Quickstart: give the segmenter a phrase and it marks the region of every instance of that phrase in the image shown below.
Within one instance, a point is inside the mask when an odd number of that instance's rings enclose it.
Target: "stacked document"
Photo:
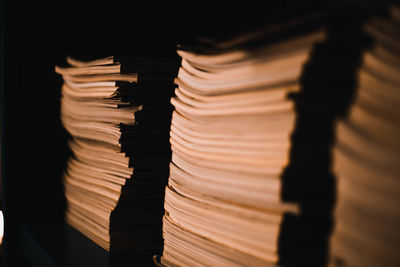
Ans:
[[[110,57],[84,62],[67,57],[68,67],[56,67],[56,72],[62,75],[64,82],[62,87],[61,114],[63,124],[72,137],[69,142],[73,155],[69,160],[64,177],[65,196],[67,201],[66,221],[108,251],[161,249],[162,245],[161,220],[163,212],[163,204],[164,188],[167,182],[170,157],[169,130],[172,108],[170,101],[174,87],[173,81],[178,69],[179,59],[175,56],[153,57]]]
[[[165,197],[165,215],[163,221],[164,249],[161,261],[164,265],[197,266],[269,266],[279,263],[279,239],[284,214],[289,213],[300,215],[299,205],[282,201],[282,172],[289,163],[292,133],[296,122],[295,103],[287,96],[300,90],[300,79],[304,64],[309,60],[310,52],[315,43],[324,39],[324,31],[320,30],[283,38],[273,42],[252,41],[250,45],[238,45],[241,40],[233,40],[227,45],[222,44],[212,51],[177,50],[182,59],[176,83],[175,97],[171,101],[175,109],[172,118],[170,138],[172,150],[169,179]]]

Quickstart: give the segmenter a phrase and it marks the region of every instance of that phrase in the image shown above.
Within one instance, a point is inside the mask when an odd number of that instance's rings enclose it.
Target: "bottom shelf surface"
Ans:
[[[148,252],[113,252],[109,253],[72,227],[65,223],[28,223],[21,226],[21,241],[22,251],[25,257],[31,266],[72,266],[76,267],[83,266],[113,267],[128,266],[154,266],[152,255],[159,253],[158,251]]]

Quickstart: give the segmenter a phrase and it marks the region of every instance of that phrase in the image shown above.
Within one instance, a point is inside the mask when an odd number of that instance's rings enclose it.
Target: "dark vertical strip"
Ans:
[[[331,11],[327,25],[328,40],[315,46],[312,52],[310,60],[304,67],[301,79],[302,88],[300,93],[293,96],[296,107],[297,119],[292,139],[292,145],[290,153],[290,162],[283,174],[283,186],[282,199],[300,203],[302,211],[301,216],[285,216],[280,239],[280,255],[284,266],[326,266],[329,254],[329,239],[333,225],[333,208],[335,203],[336,191],[335,177],[332,171],[332,147],[335,142],[335,121],[346,114],[353,100],[357,86],[357,73],[362,57],[362,51],[372,42],[362,33],[362,25],[369,16],[370,12],[366,9],[347,6],[335,6]]]
[[[21,152],[19,139],[20,133],[19,128],[19,106],[18,101],[20,98],[18,70],[18,27],[17,22],[18,12],[17,8],[19,1],[11,0],[4,0],[3,4],[3,13],[1,17],[4,21],[4,29],[3,33],[4,41],[4,70],[4,77],[3,81],[1,102],[3,124],[2,127],[2,153],[3,204],[5,223],[4,246],[5,266],[20,266],[22,263],[20,247],[20,175],[22,167],[20,163]]]
[[[3,196],[4,196],[3,189],[3,167],[2,169],[3,163],[3,137],[2,139],[4,128],[4,99],[4,64],[5,50],[4,45],[5,39],[4,41],[5,21],[5,0],[0,0],[0,193],[0,206],[2,210]]]
[[[0,0],[0,209],[3,210],[3,206],[4,200],[3,201],[4,193],[3,169],[4,163],[3,165],[4,154],[3,149],[4,123],[4,100],[3,102],[4,96],[4,58],[5,54],[4,41],[5,19],[5,5],[4,0]],[[5,246],[0,246],[0,266],[4,266],[4,252],[3,247]]]
[[[164,213],[164,189],[168,182],[169,170],[169,164],[171,160],[171,150],[169,140],[169,133],[173,108],[169,101],[174,92],[173,80],[177,74],[180,63],[174,50],[166,50],[163,55],[139,67],[139,77],[144,75],[140,71],[149,68],[146,74],[150,81],[140,78],[138,83],[133,85],[121,85],[118,90],[120,98],[134,105],[143,105],[143,110],[135,112],[135,125],[120,125],[121,131],[121,149],[130,160],[130,164],[134,170],[131,179],[127,180],[122,190],[119,202],[110,217],[111,252],[114,245],[124,239],[118,239],[112,236],[122,230],[126,233],[134,233],[136,227],[141,232],[151,229],[152,234],[141,242],[154,243],[150,254],[160,253],[163,246],[162,229],[162,217]],[[167,79],[162,82],[152,82],[151,78],[159,76],[157,60],[165,60],[168,71],[161,72]],[[137,219],[133,216],[127,217],[127,213],[138,214]],[[145,190],[148,185],[152,187],[150,194]],[[136,237],[127,235],[126,242]],[[131,250],[139,251],[139,248],[132,247]],[[159,48],[162,54],[164,49]],[[133,69],[134,64],[129,67]],[[120,224],[122,219],[124,223]]]

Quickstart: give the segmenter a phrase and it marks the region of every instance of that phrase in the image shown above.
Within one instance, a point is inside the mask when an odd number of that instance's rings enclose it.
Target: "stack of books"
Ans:
[[[159,57],[110,57],[88,61],[81,61],[67,57],[68,67],[56,67],[56,72],[62,75],[64,82],[62,88],[61,111],[62,123],[72,137],[69,142],[73,155],[69,160],[64,177],[65,196],[67,201],[66,221],[108,251],[161,249],[162,245],[161,220],[163,212],[163,204],[164,188],[167,182],[170,157],[169,130],[172,108],[170,101],[174,87],[173,80],[179,67],[179,58],[173,54]]]
[[[337,180],[337,202],[335,210],[335,224],[333,233],[331,238],[330,261],[331,266],[400,266],[400,232],[399,228],[400,222],[400,168],[399,164],[400,160],[400,58],[400,14],[399,9],[393,9],[391,18],[373,18],[365,25],[364,30],[374,41],[372,47],[363,53],[362,63],[358,73],[358,85],[354,101],[350,108],[348,116],[345,120],[341,120],[337,126],[337,141],[334,151],[334,170]]]
[[[270,266],[279,262],[279,239],[284,214],[289,213],[301,216],[301,210],[297,204],[283,201],[281,174],[290,161],[291,135],[295,126],[296,116],[294,101],[287,96],[301,90],[300,79],[304,64],[308,61],[313,45],[325,38],[324,30],[298,31],[294,34],[278,32],[285,26],[260,31],[215,44],[212,49],[197,50],[182,46],[177,53],[183,58],[176,82],[175,96],[171,101],[175,108],[172,118],[170,138],[172,150],[169,179],[165,195],[165,215],[163,221],[164,249],[161,263],[165,265],[195,266]],[[271,40],[270,36],[280,36]]]

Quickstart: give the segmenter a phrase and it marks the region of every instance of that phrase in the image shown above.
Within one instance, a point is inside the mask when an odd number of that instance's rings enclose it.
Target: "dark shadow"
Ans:
[[[326,26],[327,32],[327,39],[314,47],[309,61],[304,67],[301,79],[301,92],[290,96],[295,101],[297,119],[291,140],[290,161],[282,176],[283,184],[282,197],[284,201],[299,203],[302,211],[300,216],[285,215],[279,242],[279,250],[282,263],[286,266],[324,266],[328,260],[329,242],[329,236],[332,230],[333,222],[332,214],[336,195],[335,177],[332,171],[332,147],[335,141],[335,121],[340,117],[345,116],[354,97],[357,86],[357,71],[360,65],[362,50],[372,43],[363,33],[361,27],[370,14],[367,10],[341,7],[333,7]]]
[[[164,213],[164,190],[168,182],[169,172],[169,164],[171,160],[171,150],[169,140],[170,125],[173,108],[169,100],[173,96],[175,86],[173,81],[177,74],[180,62],[174,50],[168,50],[164,56],[172,60],[168,72],[161,71],[161,73],[147,72],[142,68],[143,72],[139,74],[139,80],[137,84],[119,83],[118,96],[133,105],[142,105],[142,110],[135,112],[135,125],[120,125],[121,133],[121,150],[130,158],[130,165],[134,169],[133,174],[123,187],[117,206],[111,215],[110,222],[111,252],[118,251],[125,248],[117,247],[122,243],[130,244],[130,250],[135,251],[147,250],[151,255],[147,260],[152,263],[152,255],[160,253],[163,247],[162,228],[162,217]],[[151,76],[163,76],[163,82],[152,81]]]

